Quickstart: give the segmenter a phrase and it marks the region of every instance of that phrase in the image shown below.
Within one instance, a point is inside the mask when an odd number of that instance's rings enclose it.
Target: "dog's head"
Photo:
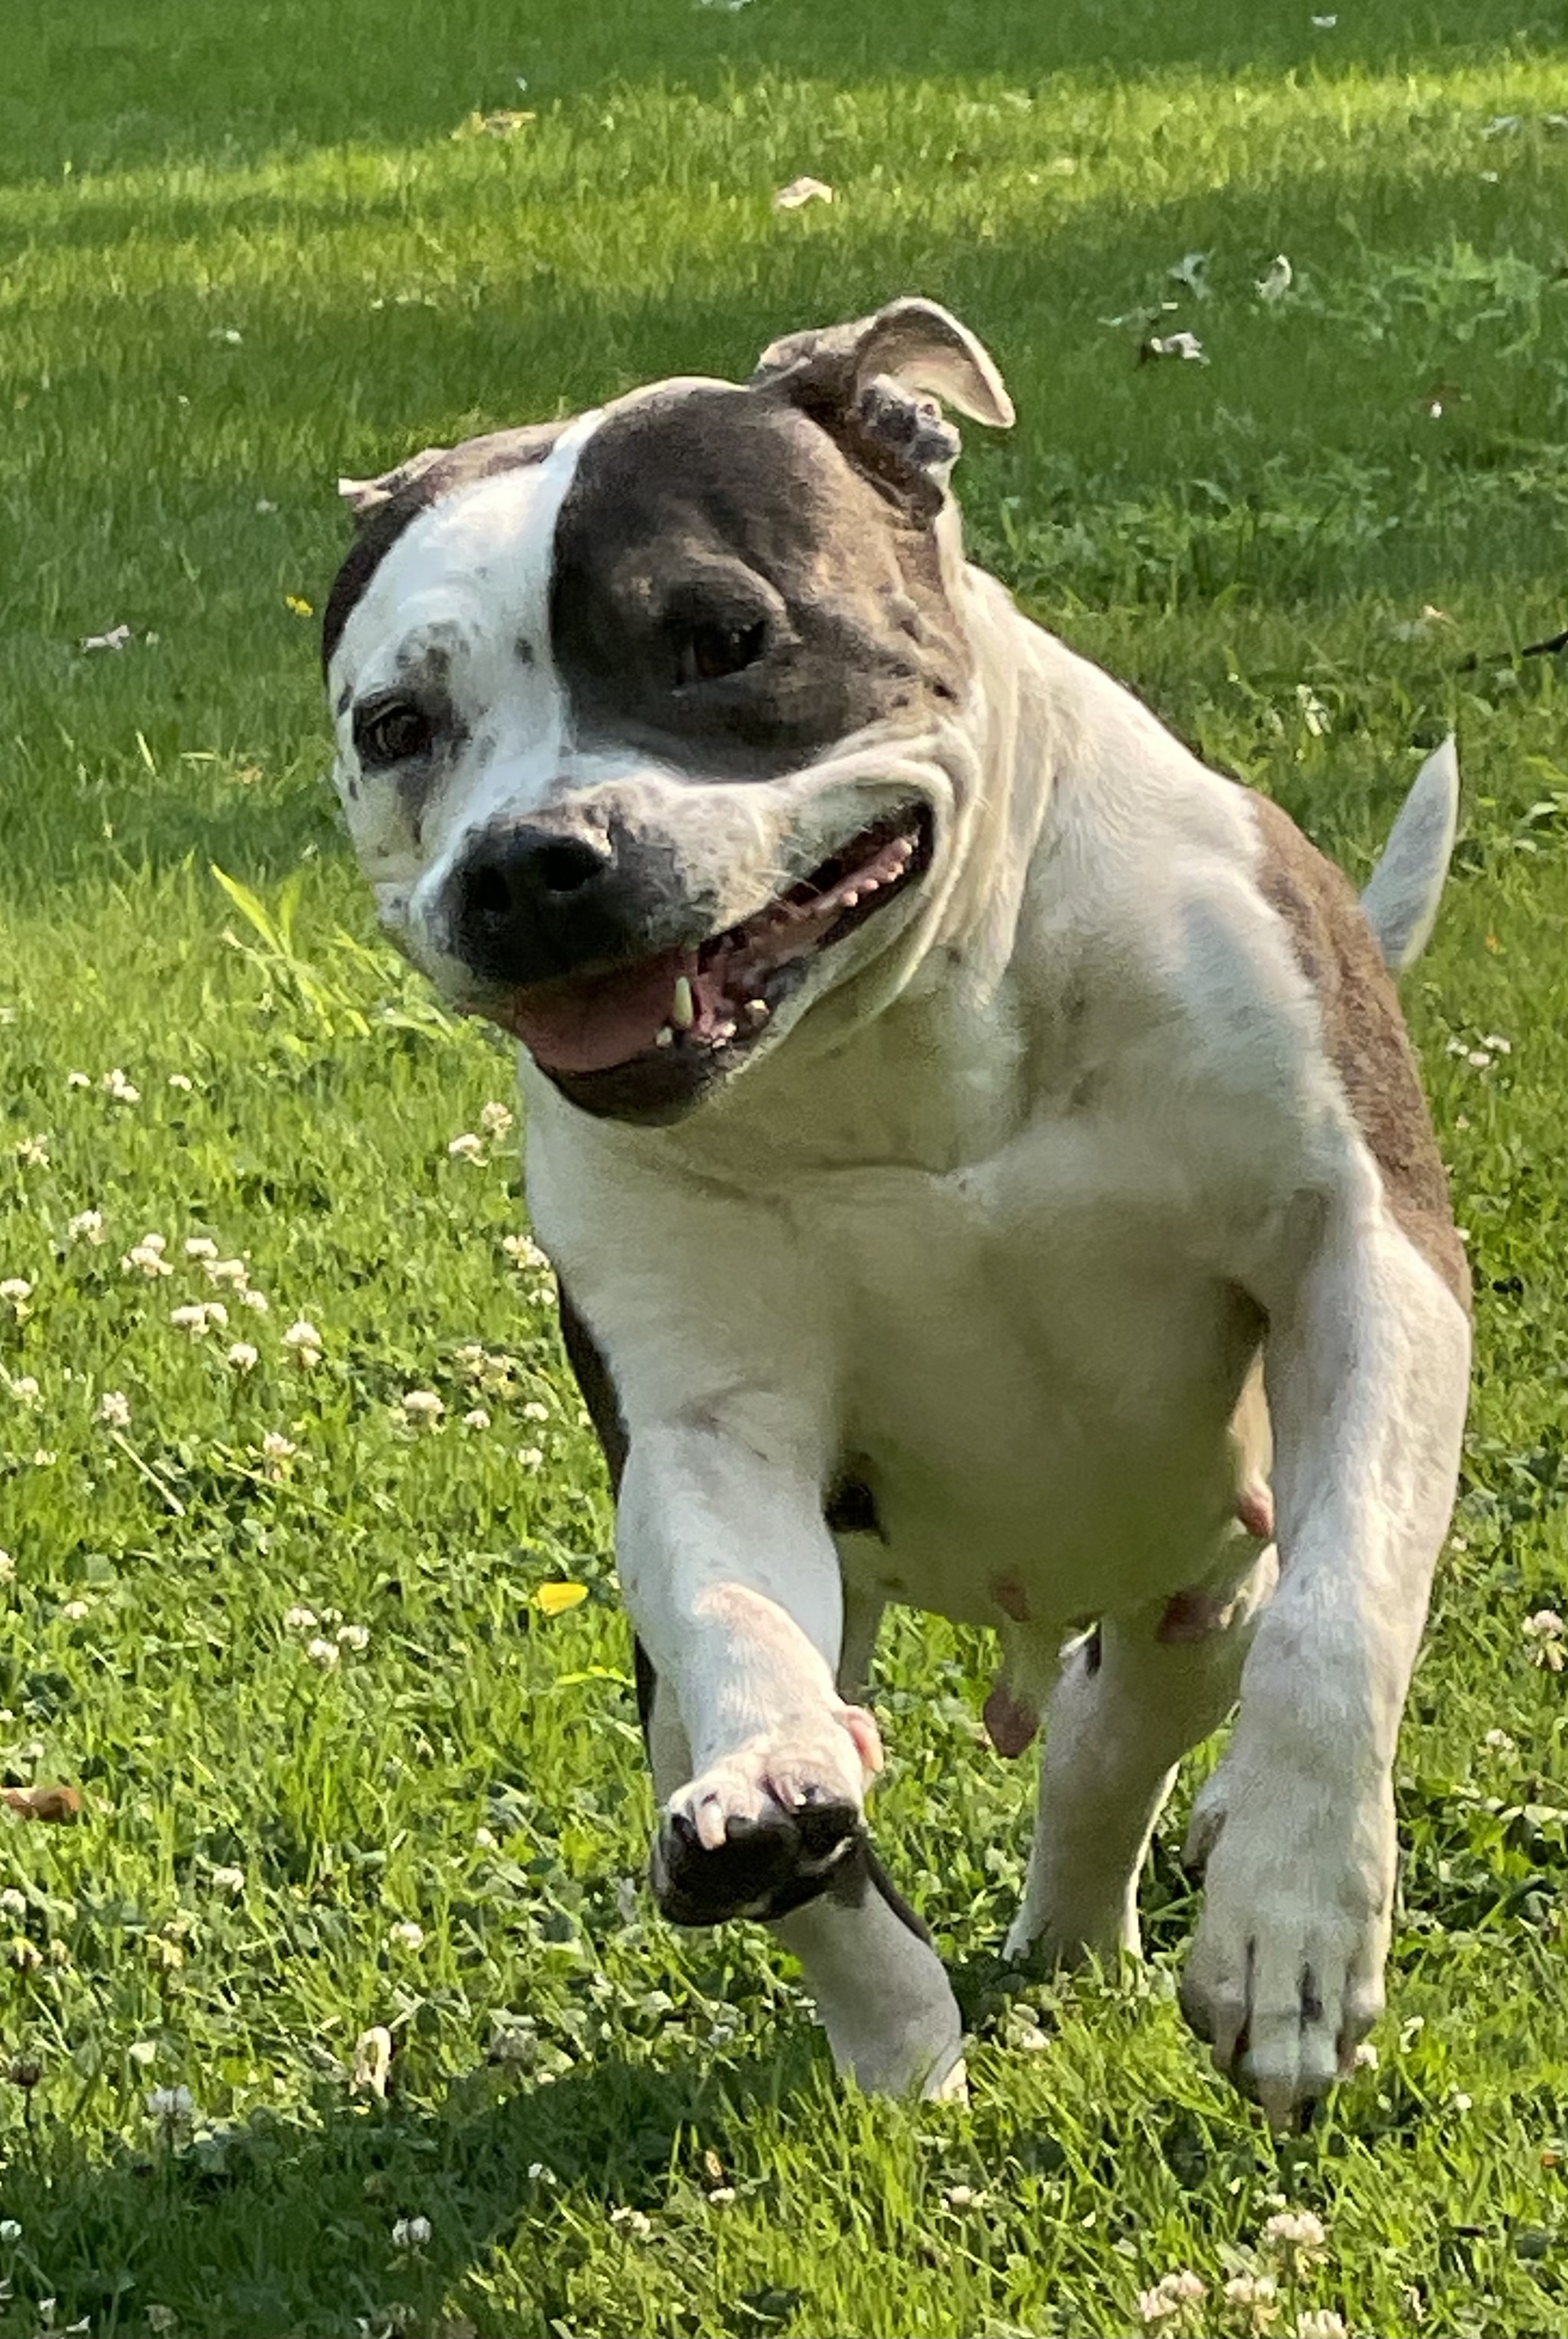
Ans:
[[[946,481],[959,442],[937,400],[992,425],[1011,422],[1011,407],[992,362],[967,330],[935,304],[908,299],[856,323],[775,342],[745,387],[708,380],[666,380],[583,417],[428,451],[379,480],[342,483],[360,527],[328,606],[324,649],[337,729],[336,779],[355,846],[390,931],[456,1003],[501,1023],[576,1105],[626,1120],[665,1121],[775,1046],[819,1001],[855,1013],[904,979],[923,944],[975,762],[963,733],[972,656],[956,600],[962,569]]]

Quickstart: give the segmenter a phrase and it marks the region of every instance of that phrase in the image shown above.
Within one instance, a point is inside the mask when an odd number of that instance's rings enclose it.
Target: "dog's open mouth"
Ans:
[[[671,949],[646,959],[519,990],[494,1015],[525,1044],[541,1069],[573,1084],[647,1061],[649,1070],[717,1074],[757,1040],[817,953],[838,943],[891,902],[930,864],[932,825],[928,807],[912,805],[858,833],[826,861],[748,918],[693,947]],[[676,1075],[671,1088],[688,1085]]]

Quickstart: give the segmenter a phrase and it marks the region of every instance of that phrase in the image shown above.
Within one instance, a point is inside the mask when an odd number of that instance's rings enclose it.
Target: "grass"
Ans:
[[[1332,26],[1226,0],[823,5],[501,9],[497,0],[204,8],[14,0],[0,117],[0,1762],[12,1783],[79,1781],[82,1824],[5,1828],[0,1896],[0,2333],[591,2334],[1102,2334],[1140,2329],[1138,2294],[1185,2265],[1212,2289],[1166,2329],[1247,2332],[1253,2310],[1218,2300],[1282,2196],[1324,2220],[1324,2256],[1282,2273],[1280,2329],[1321,2308],[1361,2334],[1551,2334],[1568,2324],[1568,1760],[1562,1687],[1521,1625],[1567,1599],[1568,756],[1562,662],[1516,653],[1560,627],[1568,473],[1567,16],[1556,0],[1356,0]],[[789,1973],[755,1932],[675,1935],[636,1890],[650,1821],[602,1475],[564,1370],[544,1279],[504,1247],[521,1224],[511,1139],[480,1124],[512,1089],[501,1047],[446,1018],[376,943],[328,803],[312,623],[345,534],[331,482],[464,429],[549,414],[670,370],[744,370],[767,339],[916,288],[948,300],[992,342],[1023,416],[1009,441],[973,432],[962,474],[973,542],[1044,620],[1129,679],[1202,752],[1281,797],[1348,866],[1364,870],[1423,745],[1457,726],[1467,819],[1438,941],[1406,990],[1478,1278],[1480,1366],[1461,1508],[1402,1748],[1405,1892],[1381,2059],[1304,2138],[1277,2146],[1208,2071],[1171,2004],[1193,1905],[1167,1849],[1148,1886],[1152,1959],[1135,1976],[1021,1986],[996,1959],[1022,1866],[1029,1780],[973,1743],[987,1655],[977,1637],[899,1622],[877,1696],[892,1752],[878,1827],[956,1970],[975,2031],[970,2112],[843,2100]],[[1200,334],[1209,363],[1132,362],[1149,319]],[[357,2040],[382,2024],[396,2042],[388,2100],[352,2084]],[[212,1281],[191,1238],[241,1259],[268,1313]],[[833,205],[777,214],[772,191],[804,171],[836,187]],[[170,1313],[218,1298],[230,1320],[192,1337]],[[508,136],[452,134],[499,108],[530,113]],[[1280,250],[1297,275],[1277,304],[1254,290]],[[1208,251],[1207,300],[1168,272]],[[151,1231],[168,1273],[122,1263]]]

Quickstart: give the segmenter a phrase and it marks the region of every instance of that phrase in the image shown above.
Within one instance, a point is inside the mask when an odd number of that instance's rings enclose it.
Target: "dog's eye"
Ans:
[[[707,621],[693,626],[681,645],[677,663],[677,680],[680,686],[722,678],[744,669],[759,660],[765,646],[766,621],[761,620],[739,627]]]
[[[355,745],[362,763],[371,766],[390,766],[427,752],[432,739],[432,725],[428,714],[409,702],[399,702],[385,706],[355,722]]]

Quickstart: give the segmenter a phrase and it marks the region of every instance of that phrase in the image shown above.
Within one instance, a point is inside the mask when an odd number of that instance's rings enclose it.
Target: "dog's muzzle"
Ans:
[[[474,1005],[523,1042],[537,1065],[574,1103],[597,1115],[649,1122],[675,1120],[745,1061],[821,952],[836,945],[922,876],[931,861],[934,824],[925,804],[907,804],[846,838],[834,853],[741,921],[717,926],[718,905],[684,883],[677,850],[668,838],[639,835],[626,827],[513,821],[491,824],[474,839],[449,880],[442,913],[450,952],[475,979]]]

